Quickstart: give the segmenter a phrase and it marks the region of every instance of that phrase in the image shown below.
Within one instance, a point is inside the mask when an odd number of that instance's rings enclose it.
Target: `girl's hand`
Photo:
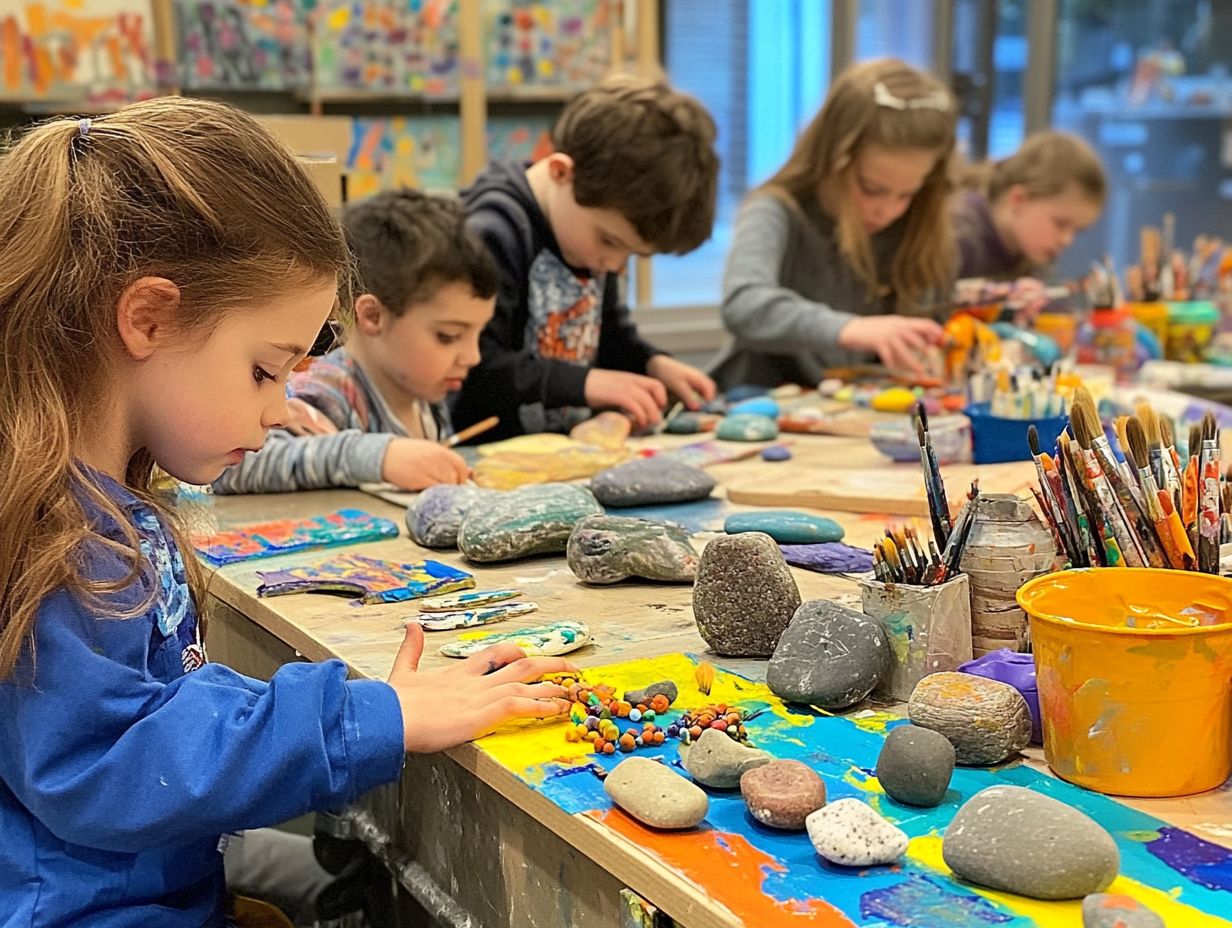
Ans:
[[[656,355],[647,363],[647,374],[663,383],[669,392],[679,398],[689,410],[699,410],[703,401],[708,402],[715,398],[717,388],[713,380],[700,370],[666,355]]]
[[[564,689],[555,683],[533,682],[548,674],[577,673],[576,668],[561,657],[528,658],[514,644],[497,645],[477,653],[445,670],[422,674],[416,670],[424,647],[424,632],[417,623],[406,626],[406,635],[388,680],[397,693],[402,710],[405,750],[422,754],[444,750],[474,739],[513,719],[550,718],[567,715],[571,706]]]
[[[415,491],[438,484],[462,484],[470,477],[470,467],[459,454],[432,441],[402,437],[391,440],[382,463],[382,479],[403,489]]]
[[[927,376],[926,359],[929,349],[942,343],[944,335],[942,327],[935,320],[893,315],[855,317],[840,330],[838,341],[840,347],[850,350],[875,352],[890,371],[919,376]]]

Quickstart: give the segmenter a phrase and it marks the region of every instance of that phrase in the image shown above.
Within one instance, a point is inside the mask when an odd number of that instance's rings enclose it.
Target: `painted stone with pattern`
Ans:
[[[458,534],[463,520],[471,507],[481,500],[495,495],[495,491],[467,485],[439,484],[427,488],[420,493],[407,509],[405,520],[410,538],[423,547],[440,549],[456,547]]]
[[[640,519],[605,515],[592,515],[585,518],[576,525],[568,541],[567,558],[571,571],[583,582],[594,584],[610,584],[634,577],[658,581],[691,583],[695,578],[699,556],[686,531],[677,525]]]
[[[587,516],[603,512],[588,489],[570,484],[548,483],[505,492],[483,500],[483,504],[472,509],[463,521],[458,539],[459,548],[469,560],[480,563],[502,562],[537,555],[563,553],[576,523]]]

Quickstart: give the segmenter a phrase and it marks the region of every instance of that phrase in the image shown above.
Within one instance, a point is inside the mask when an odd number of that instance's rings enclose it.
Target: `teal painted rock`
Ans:
[[[775,420],[767,416],[752,414],[727,415],[719,424],[715,434],[717,438],[722,440],[751,442],[771,440],[778,436],[778,427]]]
[[[576,523],[589,515],[602,514],[602,509],[588,489],[570,484],[549,483],[516,489],[485,499],[482,505],[474,507],[463,520],[458,538],[458,545],[464,556],[473,562],[486,563],[505,561],[543,554],[563,553],[566,549],[569,537]]]
[[[725,519],[724,531],[730,535],[748,532],[764,532],[781,544],[808,544],[840,541],[844,535],[843,529],[833,519],[789,510],[764,510],[760,511],[736,513]]]
[[[736,403],[728,411],[729,415],[743,414],[765,416],[776,420],[780,411],[779,406],[776,402],[768,397],[757,397]]]
[[[633,577],[659,581],[691,583],[695,576],[699,557],[684,529],[677,525],[633,518],[594,514],[585,518],[576,525],[568,541],[567,558],[571,571],[583,582],[594,584],[611,584]]]

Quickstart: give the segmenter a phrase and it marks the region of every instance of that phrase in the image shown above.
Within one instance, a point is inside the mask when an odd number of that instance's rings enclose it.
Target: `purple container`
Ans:
[[[1043,740],[1035,664],[1033,654],[1016,652],[1004,647],[958,666],[959,671],[995,680],[1010,685],[1020,692],[1026,701],[1032,716],[1032,743],[1040,744]]]

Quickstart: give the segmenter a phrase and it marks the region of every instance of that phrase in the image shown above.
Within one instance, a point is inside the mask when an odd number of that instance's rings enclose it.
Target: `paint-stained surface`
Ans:
[[[1111,800],[1016,764],[994,770],[958,768],[944,802],[934,810],[902,806],[883,794],[873,772],[886,729],[902,722],[889,714],[865,713],[858,718],[844,718],[786,708],[764,685],[719,670],[710,696],[702,696],[694,681],[695,658],[679,654],[591,669],[583,680],[612,684],[620,692],[666,678],[676,682],[681,693],[671,711],[656,721],[664,726],[682,710],[720,701],[762,713],[746,722],[752,744],[779,757],[802,760],[823,776],[829,799],[860,797],[912,838],[906,857],[893,866],[848,870],[822,862],[803,833],[781,832],[758,825],[749,817],[739,791],[708,790],[711,810],[699,828],[675,834],[648,829],[613,807],[592,767],[613,768],[625,755],[597,756],[585,744],[565,741],[566,722],[508,727],[477,744],[527,784],[570,813],[585,815],[643,848],[663,866],[750,925],[917,926],[1080,928],[1082,902],[1044,902],[973,887],[953,879],[941,858],[941,836],[961,804],[983,788],[1003,783],[1031,788],[1076,807],[1110,830],[1122,857],[1121,875],[1108,891],[1131,895],[1160,914],[1168,925],[1202,928],[1232,925],[1232,892],[1228,890],[1232,853]],[[638,749],[638,756],[660,756],[680,769],[675,742],[657,749]]]
[[[194,538],[194,546],[212,565],[217,566],[320,548],[399,537],[399,528],[393,521],[355,509],[343,509],[328,515],[301,519],[288,519],[240,527],[230,530],[201,535]]]
[[[272,571],[257,571],[261,581],[256,594],[261,597],[298,593],[320,592],[349,594],[357,597],[350,605],[402,602],[435,594],[474,588],[474,577],[467,572],[430,559],[409,563],[352,555],[339,555],[327,561]]]

